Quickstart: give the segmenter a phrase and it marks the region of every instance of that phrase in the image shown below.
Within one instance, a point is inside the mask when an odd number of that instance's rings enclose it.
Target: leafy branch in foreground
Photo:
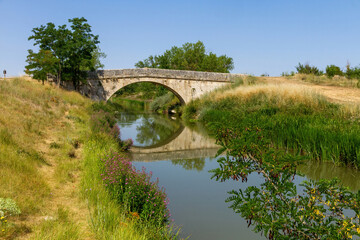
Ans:
[[[359,220],[360,214],[360,192],[354,193],[339,185],[339,180],[304,181],[298,189],[294,182],[297,166],[302,163],[302,157],[286,153],[272,147],[270,143],[263,137],[261,128],[223,129],[218,126],[213,125],[217,131],[217,141],[222,147],[219,153],[226,151],[226,156],[218,160],[220,167],[211,171],[216,180],[224,181],[229,179],[246,181],[251,172],[260,174],[264,180],[260,186],[251,186],[242,191],[230,191],[231,196],[225,201],[232,203],[231,208],[247,220],[248,224],[254,226],[254,231],[263,233],[269,239],[350,239],[354,236],[360,236],[360,224]]]

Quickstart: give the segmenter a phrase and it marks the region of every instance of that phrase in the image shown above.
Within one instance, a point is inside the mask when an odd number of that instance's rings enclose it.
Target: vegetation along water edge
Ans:
[[[243,190],[234,190],[229,192],[230,196],[226,201],[231,203],[231,208],[247,220],[254,231],[262,233],[269,239],[348,239],[360,235],[359,220],[359,210],[360,192],[355,193],[342,186],[338,180],[305,181],[297,187],[295,183],[298,165],[306,164],[306,159],[316,159],[320,161],[330,161],[350,167],[358,168],[360,159],[359,116],[359,106],[340,105],[330,102],[322,96],[305,90],[297,85],[285,85],[267,84],[251,76],[250,79],[239,79],[236,84],[211,93],[200,99],[195,100],[183,108],[184,113],[183,117],[190,122],[199,121],[206,123],[208,128],[222,147],[219,153],[226,152],[226,156],[219,159],[219,168],[212,170],[213,178],[220,181],[235,180],[247,181],[249,175],[257,173],[263,177],[263,182],[258,186],[251,186]]]

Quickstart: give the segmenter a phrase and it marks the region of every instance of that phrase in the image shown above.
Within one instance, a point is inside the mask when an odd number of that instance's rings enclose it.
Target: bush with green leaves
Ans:
[[[340,68],[340,67],[333,65],[328,65],[326,68],[326,75],[331,78],[335,76],[336,75],[341,76],[345,75],[344,74]]]
[[[215,123],[212,127],[217,130],[217,141],[222,147],[219,153],[226,151],[226,156],[219,159],[219,168],[212,170],[213,178],[223,181],[231,179],[236,180],[247,181],[248,176],[253,173],[257,173],[263,177],[263,182],[258,186],[249,186],[244,191],[240,190],[228,192],[231,196],[225,201],[232,203],[231,208],[247,220],[249,226],[254,226],[254,231],[263,233],[268,239],[350,239],[354,236],[360,236],[360,192],[354,193],[340,186],[338,180],[304,181],[299,189],[294,182],[297,166],[302,163],[303,157],[281,151],[272,147],[270,142],[263,137],[263,131],[258,128],[223,128]]]
[[[317,76],[323,75],[323,72],[316,67],[315,66],[311,66],[307,63],[303,65],[300,63],[299,62],[298,66],[295,67],[298,73],[303,74],[313,74]]]
[[[347,66],[347,69],[345,73],[346,77],[350,79],[360,79],[360,67],[355,67],[351,68],[350,66]]]

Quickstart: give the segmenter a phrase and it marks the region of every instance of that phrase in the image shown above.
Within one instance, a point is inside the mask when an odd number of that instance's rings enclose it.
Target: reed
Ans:
[[[244,86],[213,93],[192,102],[185,109],[185,118],[198,120],[206,123],[215,122],[222,123],[224,127],[235,127],[239,128],[252,127],[258,127],[265,130],[265,136],[271,140],[273,144],[279,147],[293,151],[299,151],[310,156],[315,159],[340,163],[360,168],[360,111],[358,106],[352,106],[340,105],[328,102],[323,96],[294,85],[256,84],[258,85]]]

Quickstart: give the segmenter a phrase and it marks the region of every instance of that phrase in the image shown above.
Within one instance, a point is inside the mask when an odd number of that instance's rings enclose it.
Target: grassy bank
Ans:
[[[184,117],[189,120],[194,119],[207,123],[218,123],[225,127],[243,128],[252,127],[257,127],[264,130],[265,135],[275,146],[293,151],[305,153],[315,159],[342,163],[356,167],[360,167],[360,128],[359,107],[340,105],[328,102],[324,97],[294,85],[248,84],[243,84],[236,87],[220,90],[192,102],[184,110]]]
[[[0,189],[0,198],[13,200],[21,210],[21,214],[12,214],[5,211],[6,223],[2,225],[3,230],[2,235],[6,240],[22,236],[37,239],[45,239],[53,235],[58,239],[76,239],[80,234],[91,236],[81,216],[87,216],[83,211],[84,206],[78,202],[77,180],[82,169],[80,144],[82,140],[87,111],[90,101],[74,93],[62,91],[47,85],[42,85],[33,81],[19,78],[0,82]],[[69,202],[74,200],[75,210]]]
[[[18,237],[36,239],[173,239],[167,228],[157,228],[145,220],[138,219],[114,199],[105,187],[101,177],[103,169],[101,157],[112,152],[120,152],[124,149],[116,140],[107,134],[95,132],[90,128],[91,115],[94,111],[91,101],[74,92],[68,92],[49,85],[44,85],[29,79],[19,78],[0,82],[0,214],[4,215],[0,222],[0,238],[11,239]],[[10,202],[16,204],[11,207],[3,202]]]

